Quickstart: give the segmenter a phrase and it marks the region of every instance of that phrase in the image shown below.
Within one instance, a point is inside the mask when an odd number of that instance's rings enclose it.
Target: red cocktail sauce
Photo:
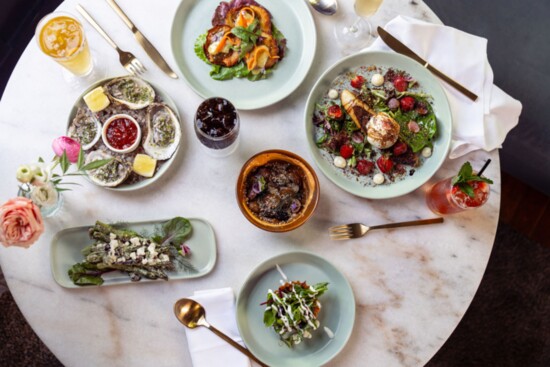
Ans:
[[[126,149],[130,147],[135,143],[138,134],[138,130],[134,122],[126,118],[119,118],[111,122],[107,128],[106,136],[108,142],[113,148],[121,150]]]

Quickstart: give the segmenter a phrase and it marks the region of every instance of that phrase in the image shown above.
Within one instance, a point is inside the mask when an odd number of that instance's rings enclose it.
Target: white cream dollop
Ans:
[[[425,158],[427,158],[431,156],[432,154],[432,149],[429,147],[424,147],[421,152],[422,156]]]
[[[339,95],[338,91],[334,89],[330,89],[328,93],[328,97],[331,99],[335,99],[339,97]]]
[[[374,74],[371,79],[371,83],[375,86],[380,86],[384,84],[384,79],[383,75],[376,73],[378,74]]]
[[[378,173],[373,176],[373,182],[378,185],[384,183],[385,179],[384,175],[380,173]]]
[[[343,157],[339,156],[338,156],[334,158],[334,165],[339,168],[345,168],[347,164],[347,162]]]

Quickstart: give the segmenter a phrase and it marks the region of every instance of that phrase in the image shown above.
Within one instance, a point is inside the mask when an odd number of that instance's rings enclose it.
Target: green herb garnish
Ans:
[[[453,186],[458,186],[460,190],[466,194],[470,197],[475,197],[474,189],[470,184],[471,181],[485,182],[489,184],[493,184],[493,181],[487,178],[474,174],[471,164],[467,161],[461,167],[457,176],[453,177],[452,182],[451,182]]]

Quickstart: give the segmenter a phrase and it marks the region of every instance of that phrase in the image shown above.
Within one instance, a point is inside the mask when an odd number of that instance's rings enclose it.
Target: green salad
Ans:
[[[306,282],[295,281],[289,282],[287,281],[275,291],[269,290],[267,295],[266,308],[264,315],[264,323],[266,327],[272,327],[282,340],[289,348],[299,344],[305,339],[310,339],[313,331],[317,330],[320,326],[320,322],[318,316],[321,310],[321,304],[319,299],[328,289],[328,283],[319,283],[313,286],[308,285]]]

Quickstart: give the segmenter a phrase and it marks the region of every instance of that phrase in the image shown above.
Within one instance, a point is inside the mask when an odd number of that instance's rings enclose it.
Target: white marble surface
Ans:
[[[308,92],[320,74],[339,58],[331,33],[335,19],[314,14],[320,41],[315,62],[307,79],[299,89],[280,103],[265,109],[241,113],[241,146],[237,153],[226,159],[214,159],[202,153],[192,131],[192,116],[201,99],[181,80],[172,80],[161,73],[134,42],[129,32],[105,2],[80,0],[115,39],[145,62],[150,71],[146,77],[166,90],[176,101],[183,118],[185,138],[176,162],[167,175],[154,185],[141,191],[121,193],[104,190],[82,180],[83,186],[67,194],[65,204],[59,215],[47,220],[47,229],[37,244],[27,250],[15,248],[0,248],[0,263],[18,306],[41,339],[66,366],[191,366],[184,331],[171,312],[174,301],[196,290],[229,286],[237,291],[252,268],[261,261],[286,251],[300,249],[316,252],[331,260],[350,280],[357,299],[357,317],[352,337],[343,352],[327,366],[422,366],[436,353],[461,320],[480,283],[494,242],[500,204],[500,166],[497,152],[480,152],[466,156],[478,167],[488,156],[494,160],[486,174],[495,180],[488,204],[479,210],[448,217],[443,225],[372,232],[362,240],[334,243],[328,239],[327,228],[332,225],[358,221],[373,224],[432,216],[424,203],[424,187],[402,198],[380,201],[359,199],[340,190],[318,172],[322,190],[318,210],[307,224],[291,233],[271,234],[253,227],[241,214],[235,201],[234,188],[238,171],[246,159],[260,150],[278,148],[291,150],[311,161],[305,142],[303,111]],[[63,228],[93,223],[96,219],[134,221],[171,217],[177,215],[207,218],[215,228],[218,244],[218,263],[211,274],[201,279],[70,290],[57,286],[50,273],[49,243],[54,233]],[[51,154],[51,141],[64,132],[67,116],[80,91],[70,89],[64,82],[58,66],[39,53],[35,43],[31,42],[14,72],[0,105],[1,148],[0,202],[16,195],[15,171],[18,165]],[[122,7],[174,66],[169,41],[172,16],[179,1],[118,0]],[[383,24],[398,14],[439,21],[421,1],[387,0],[373,20],[375,24]],[[123,73],[113,50],[86,24],[90,43],[110,76]],[[453,175],[461,161],[447,161],[434,180]],[[75,13],[76,0],[67,0],[60,8]],[[341,9],[351,9],[352,0],[340,0]]]

